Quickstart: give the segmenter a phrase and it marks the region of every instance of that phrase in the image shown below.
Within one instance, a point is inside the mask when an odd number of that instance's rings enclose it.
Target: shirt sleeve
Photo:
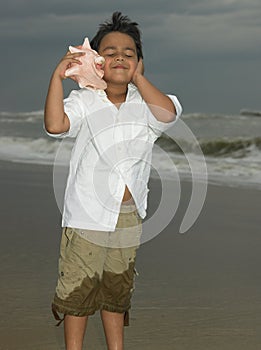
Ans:
[[[64,104],[64,111],[68,117],[69,118],[70,126],[69,130],[66,132],[58,134],[54,134],[50,133],[44,128],[46,133],[50,136],[55,138],[76,137],[80,129],[84,116],[83,106],[80,93],[79,94],[79,90],[73,90],[69,95],[68,97],[63,100]]]
[[[176,119],[171,122],[164,122],[157,120],[155,116],[150,112],[149,111],[148,123],[149,121],[149,126],[159,138],[160,134],[175,124],[178,119],[182,113],[182,107],[178,99],[175,95],[167,95],[172,101],[175,107],[176,111]]]

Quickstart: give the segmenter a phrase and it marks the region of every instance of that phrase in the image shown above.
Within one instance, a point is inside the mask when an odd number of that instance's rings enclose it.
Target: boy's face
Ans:
[[[136,47],[134,40],[129,35],[118,32],[112,32],[104,36],[104,37],[101,41],[99,48],[99,54],[105,58],[104,75],[104,80],[108,83],[121,84],[127,84],[131,82],[132,78],[137,66],[138,62]]]

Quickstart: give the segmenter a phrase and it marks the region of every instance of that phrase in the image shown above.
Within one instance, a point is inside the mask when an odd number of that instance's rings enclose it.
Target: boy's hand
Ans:
[[[61,60],[57,66],[54,72],[54,75],[60,76],[58,77],[63,80],[67,78],[65,75],[65,71],[69,68],[71,67],[72,63],[75,63],[81,65],[82,63],[76,58],[85,55],[85,53],[83,52],[71,53],[69,50],[67,53]],[[74,80],[74,77],[72,76],[69,77]]]
[[[144,67],[143,60],[140,58],[135,71],[134,72],[132,79],[132,84],[133,82],[136,86],[137,84],[137,82],[140,76],[143,76],[144,72]]]

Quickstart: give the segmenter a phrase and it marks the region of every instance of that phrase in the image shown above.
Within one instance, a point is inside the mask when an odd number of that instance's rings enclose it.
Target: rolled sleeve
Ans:
[[[163,132],[175,124],[179,117],[181,116],[182,112],[182,107],[178,99],[175,95],[166,95],[170,98],[174,105],[176,110],[176,116],[174,120],[170,122],[164,122],[157,120],[155,116],[150,112],[149,115],[149,125],[154,132],[155,132],[157,136],[160,136],[162,132]]]
[[[43,127],[43,128],[46,134],[51,137],[59,139],[59,138],[63,138],[67,136],[68,134],[68,132],[60,133],[61,134],[57,134],[49,133],[46,129],[44,124]]]
[[[58,134],[54,134],[50,133],[44,128],[46,134],[50,136],[55,138],[76,137],[80,129],[84,115],[82,104],[78,90],[73,90],[68,97],[63,100],[64,104],[64,111],[69,119],[70,125],[70,127],[68,131],[63,133]]]

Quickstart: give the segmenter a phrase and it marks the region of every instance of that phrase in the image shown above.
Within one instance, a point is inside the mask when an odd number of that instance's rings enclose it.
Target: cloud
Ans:
[[[147,31],[145,35],[146,40],[150,42],[150,46],[156,42],[158,46],[158,50],[153,50],[152,55],[160,57],[168,58],[168,54],[172,53],[177,57],[188,60],[193,57],[196,59],[219,59],[223,57],[235,57],[233,58],[256,57],[261,53],[261,9],[255,13],[255,7],[252,9],[240,9],[225,13],[218,12],[211,15],[193,14],[189,13],[179,14],[171,14],[167,15],[163,18],[161,23],[156,26],[148,24]]]
[[[85,15],[96,13],[101,10],[106,11],[106,7],[109,7],[101,0],[97,0],[94,2],[87,3],[83,1],[79,0],[75,0],[73,2],[66,0],[54,0],[52,1],[48,0],[40,2],[37,2],[33,0],[12,0],[5,3],[5,4],[1,9],[1,17],[4,19],[11,19],[24,18],[45,16],[50,14],[62,16],[85,14]]]
[[[95,2],[59,0],[48,0],[40,2],[33,0],[10,0],[2,3],[0,17],[0,45],[5,48],[5,55],[0,57],[1,66],[6,68],[2,71],[2,79],[7,82],[1,86],[1,96],[5,96],[3,108],[8,109],[8,96],[12,96],[12,89],[19,89],[16,100],[17,108],[32,101],[39,101],[39,93],[37,89],[40,80],[45,87],[48,83],[50,72],[65,52],[70,44],[75,45],[81,43],[84,36],[92,37],[97,30],[99,24],[110,17],[113,11],[118,10],[140,24],[144,46],[146,74],[161,87],[171,92],[175,79],[179,82],[182,93],[188,106],[192,101],[195,89],[199,89],[198,82],[204,80],[200,87],[202,91],[208,91],[210,85],[215,81],[216,91],[220,92],[224,87],[224,77],[231,73],[235,82],[229,81],[230,91],[234,90],[235,96],[239,91],[239,79],[235,78],[247,67],[249,74],[249,79],[257,77],[255,73],[261,50],[261,11],[260,0],[186,0],[146,1],[134,0],[130,2],[97,0]],[[256,83],[254,88],[249,84],[247,93],[259,101],[259,89]],[[34,99],[23,96],[25,81],[27,82],[28,95],[31,88]],[[212,102],[214,107],[214,96]],[[10,103],[11,108],[15,106]]]
[[[193,1],[189,0],[169,1],[159,2],[154,0],[149,3],[134,0],[130,3],[124,4],[121,9],[124,14],[128,14],[131,18],[139,23],[143,33],[143,40],[150,45],[159,45],[159,50],[153,50],[155,54],[166,50],[179,56],[190,55],[204,56],[249,53],[255,54],[260,52],[261,42],[261,8],[257,0],[249,0],[246,5],[245,0],[222,0],[218,1],[200,0]],[[56,45],[58,41],[62,42],[74,40],[82,40],[83,34],[92,37],[103,20],[109,18],[113,10],[117,8],[118,1],[105,2],[101,0],[87,4],[81,0],[68,1],[58,0],[41,2],[14,0],[5,4],[1,9],[2,19],[0,23],[0,39],[5,42],[14,41],[19,45],[33,42],[38,43],[42,42]]]
[[[158,15],[169,14],[206,15],[230,13],[251,9],[260,13],[260,1],[258,0],[229,0],[176,0],[174,3],[173,0],[163,0],[165,1],[152,0],[149,2],[137,0],[133,0],[130,2],[120,2],[117,0],[106,1],[102,0],[98,0],[88,3],[81,0],[74,0],[73,2],[68,0],[48,0],[40,2],[33,0],[10,0],[1,5],[1,9],[0,18],[5,19],[12,19],[44,16],[52,14],[58,16],[74,16],[83,15],[87,16],[95,14],[106,14],[110,15],[113,11],[118,10],[130,15],[137,15],[142,14],[142,18],[147,15],[156,14]]]

